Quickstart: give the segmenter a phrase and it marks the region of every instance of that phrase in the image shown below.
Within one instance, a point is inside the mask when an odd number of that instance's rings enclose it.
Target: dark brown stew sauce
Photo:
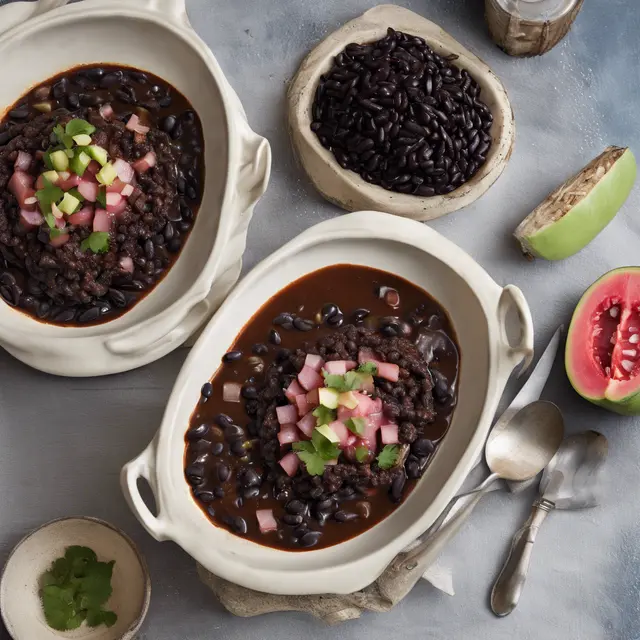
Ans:
[[[186,438],[185,475],[197,503],[214,524],[263,545],[294,551],[332,546],[358,535],[385,518],[410,493],[432,457],[436,444],[445,436],[456,403],[459,355],[454,329],[444,309],[424,291],[400,277],[368,267],[344,264],[321,269],[296,281],[273,297],[259,310],[239,334],[228,355],[239,359],[222,363],[210,383],[203,385],[200,402],[193,412]],[[324,475],[312,478],[301,464],[295,477],[290,480],[277,462],[292,446],[281,447],[274,437],[273,417],[268,420],[255,412],[269,377],[278,373],[269,367],[270,363],[294,375],[302,363],[295,349],[307,350],[346,332],[353,336],[364,328],[387,343],[399,334],[420,345],[420,363],[410,364],[399,353],[388,352],[389,357],[423,372],[428,361],[427,382],[412,375],[408,377],[434,391],[427,393],[432,412],[406,410],[413,421],[398,419],[401,440],[410,451],[400,468],[382,472],[373,464],[345,467],[345,479],[335,476],[336,467],[326,467]],[[272,509],[279,530],[261,534],[256,517],[257,509]],[[228,382],[243,383],[243,398],[240,404],[223,401],[223,385]],[[394,404],[395,385],[375,377],[376,391],[384,397],[384,407]],[[396,289],[401,303],[394,310],[381,296],[380,286]],[[294,326],[281,324],[283,312],[298,319]],[[280,406],[288,403],[280,388],[276,402]]]
[[[128,310],[150,292],[168,272],[184,247],[201,203],[204,184],[204,142],[200,118],[182,93],[154,74],[127,66],[105,64],[74,67],[37,85],[8,109],[0,125],[0,299],[39,320],[56,324],[85,326],[110,321]],[[47,224],[26,231],[19,222],[19,205],[7,187],[19,149],[34,155],[57,143],[51,131],[56,123],[64,123],[73,118],[83,118],[98,128],[93,141],[99,135],[111,161],[118,157],[133,163],[151,150],[157,155],[157,164],[144,174],[136,176],[138,190],[129,198],[127,208],[110,232],[109,251],[103,255],[80,250],[80,243],[92,232],[90,227],[73,227],[70,241],[57,249],[50,245]],[[142,124],[151,127],[144,142],[136,141],[133,133],[123,128],[132,113],[138,115]],[[28,172],[35,176],[46,170],[42,160],[36,159]],[[110,104],[115,114],[107,121],[100,116],[100,105]],[[134,273],[123,270],[118,263],[123,258],[133,258]],[[50,104],[51,112],[43,113],[33,105]]]

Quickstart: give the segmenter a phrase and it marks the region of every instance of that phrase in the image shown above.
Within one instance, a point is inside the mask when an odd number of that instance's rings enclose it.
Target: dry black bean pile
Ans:
[[[314,101],[312,129],[326,148],[331,150],[342,167],[359,173],[365,181],[393,191],[427,197],[451,192],[471,178],[485,162],[491,143],[492,112],[480,99],[480,86],[468,73],[451,62],[458,56],[442,57],[434,52],[423,39],[390,29],[386,37],[372,44],[351,44],[336,57],[333,68],[321,78]]]
[[[436,445],[446,433],[456,403],[459,356],[452,327],[445,311],[421,289],[392,274],[361,266],[337,265],[309,274],[275,296],[252,318],[225,356],[217,374],[201,388],[201,401],[193,414],[186,436],[185,475],[199,506],[217,524],[257,542],[290,550],[326,547],[361,533],[388,515],[407,496],[428,465]],[[336,465],[327,465],[322,475],[311,476],[302,464],[294,477],[289,477],[278,463],[291,449],[291,445],[279,446],[276,407],[288,404],[284,391],[301,369],[308,353],[322,356],[325,361],[357,360],[360,349],[371,349],[379,360],[399,365],[400,379],[394,383],[375,376],[373,397],[380,398],[386,419],[398,425],[399,455],[393,468],[382,469],[373,456],[358,463],[353,446],[344,449]],[[271,509],[279,525],[278,531],[263,535],[257,527],[256,510]],[[241,403],[224,402],[223,384],[241,383]]]
[[[184,246],[201,202],[204,176],[203,135],[199,118],[183,95],[156,76],[130,68],[93,65],[70,70],[41,84],[17,102],[0,125],[0,299],[39,319],[59,324],[90,324],[111,320],[134,305],[166,275]],[[157,165],[138,177],[136,189],[111,234],[108,252],[98,254],[80,249],[80,244],[92,232],[90,227],[71,227],[69,241],[58,249],[51,246],[46,225],[27,232],[19,223],[19,205],[7,187],[18,151],[26,151],[34,157],[53,143],[52,130],[57,123],[63,125],[73,118],[84,118],[96,127],[92,142],[108,150],[110,158],[121,158],[132,163],[152,150],[157,158]],[[151,128],[144,141],[136,141],[133,133],[124,126],[133,113],[141,115]],[[100,115],[99,106],[108,103],[113,107],[114,115],[109,122]],[[134,273],[122,269],[119,263],[125,257],[133,258]],[[37,159],[29,172],[36,176],[44,170],[44,163]],[[51,105],[51,113],[42,113],[33,106],[45,102]]]

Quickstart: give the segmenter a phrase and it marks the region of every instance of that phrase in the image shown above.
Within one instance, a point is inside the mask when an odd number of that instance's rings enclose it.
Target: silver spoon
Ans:
[[[425,569],[440,553],[444,547],[457,533],[483,495],[491,491],[494,483],[500,479],[519,481],[527,480],[537,475],[552,459],[561,443],[564,435],[564,425],[561,412],[556,405],[545,401],[536,401],[522,408],[509,420],[495,426],[488,438],[485,447],[485,457],[492,474],[475,489],[465,494],[473,496],[470,501],[441,527],[404,556],[399,556],[393,563],[394,568],[412,571],[419,566]]]
[[[554,508],[565,509],[580,509],[596,506],[598,502],[597,493],[599,475],[607,456],[608,444],[605,436],[594,431],[588,431],[568,437],[564,442],[545,470],[540,483],[540,498],[535,501],[530,517],[522,528],[515,534],[510,551],[504,566],[494,585],[491,596],[491,608],[498,617],[508,615],[517,605],[526,580],[534,543],[539,528],[549,512]]]

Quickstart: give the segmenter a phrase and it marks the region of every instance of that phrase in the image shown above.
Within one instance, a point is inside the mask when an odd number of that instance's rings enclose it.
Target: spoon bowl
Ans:
[[[547,401],[536,401],[522,408],[508,421],[495,427],[489,435],[485,448],[486,461],[493,475],[509,481],[524,481],[534,477],[549,464],[561,445],[564,433],[564,424],[562,414],[556,405]]]

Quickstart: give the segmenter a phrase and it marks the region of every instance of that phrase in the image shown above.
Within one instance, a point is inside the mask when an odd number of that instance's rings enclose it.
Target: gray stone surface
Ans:
[[[141,638],[148,640],[235,640],[354,639],[557,640],[636,640],[640,638],[638,549],[640,545],[638,486],[640,452],[639,421],[610,415],[585,403],[573,393],[558,361],[545,395],[564,410],[569,430],[599,429],[610,438],[610,459],[603,506],[585,513],[553,513],[538,537],[531,573],[520,607],[508,619],[496,620],[488,609],[488,593],[513,533],[529,513],[531,493],[513,496],[495,492],[484,501],[443,559],[455,569],[456,597],[450,598],[422,582],[390,613],[364,615],[361,619],[330,628],[303,613],[280,613],[252,619],[235,618],[221,609],[198,579],[194,562],[172,543],[157,543],[145,534],[124,503],[118,485],[119,468],[147,444],[159,424],[165,402],[186,351],[179,351],[141,370],[108,378],[85,380],[57,379],[28,369],[4,353],[0,353],[0,563],[25,532],[54,517],[81,513],[101,517],[125,529],[140,545],[149,562],[153,583],[152,605]],[[512,282],[522,287],[532,307],[540,350],[559,323],[568,321],[575,302],[590,283],[611,267],[638,263],[640,189],[636,189],[620,216],[582,254],[559,264],[525,263],[508,236],[522,217],[562,180],[609,144],[623,144],[640,151],[640,129],[637,125],[640,14],[632,0],[588,2],[566,41],[540,59],[514,60],[492,46],[484,26],[482,0],[405,0],[400,3],[433,19],[489,63],[507,86],[516,115],[517,137],[514,155],[502,178],[476,205],[433,223],[433,227],[468,251],[500,283]],[[340,212],[319,198],[295,166],[284,129],[284,88],[306,50],[331,30],[375,4],[369,0],[189,0],[188,7],[193,24],[211,48],[246,107],[252,127],[269,138],[275,155],[271,188],[256,209],[249,236],[246,269],[311,225]],[[0,627],[0,639],[9,637]]]

